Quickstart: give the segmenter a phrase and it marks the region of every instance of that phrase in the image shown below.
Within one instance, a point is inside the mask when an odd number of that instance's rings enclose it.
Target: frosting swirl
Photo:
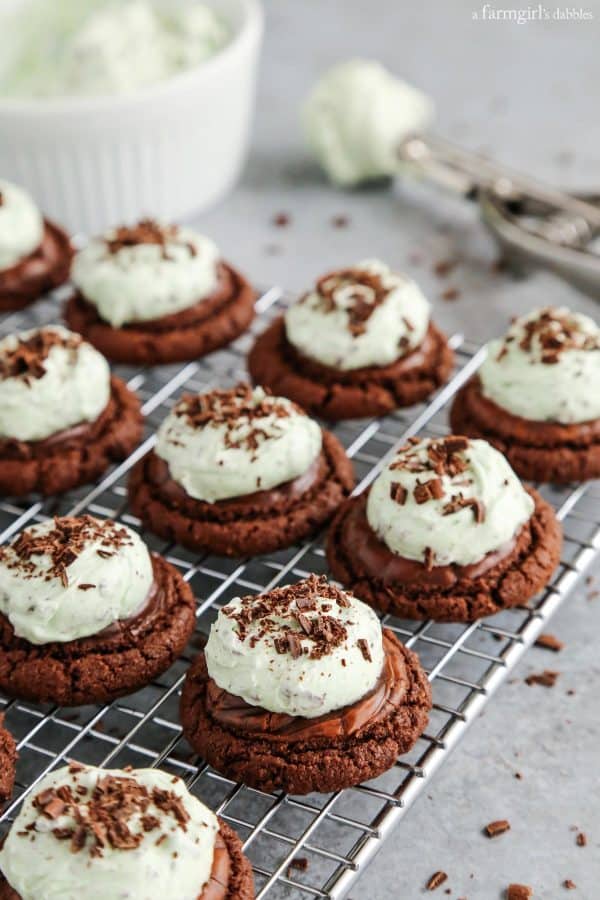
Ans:
[[[96,308],[101,318],[117,328],[129,323],[155,320],[181,311],[195,305],[217,289],[219,254],[217,246],[209,239],[188,228],[144,220],[132,227],[123,226],[94,239],[75,256],[72,269],[72,280],[85,299]]]
[[[453,564],[464,566],[472,564],[509,543],[533,513],[534,501],[526,491],[503,455],[484,441],[452,436],[444,439],[415,440],[399,450],[394,459],[377,478],[370,490],[367,505],[367,519],[370,527],[393,553],[406,559],[422,562],[428,568]]]
[[[171,478],[182,486],[190,497],[210,503],[270,489],[292,480],[308,471],[321,453],[322,435],[320,427],[293,403],[285,398],[272,397],[259,387],[252,389],[249,385],[241,384],[234,389],[213,391],[207,394],[184,396],[159,427],[155,453],[168,463]]]
[[[181,779],[156,769],[108,770],[72,763],[46,775],[26,799],[0,852],[0,868],[7,881],[23,900],[78,900],[82,897],[98,900],[128,896],[129,900],[144,900],[151,896],[160,896],[164,900],[198,900],[210,880],[219,826],[215,815],[188,791]]]
[[[344,371],[371,366],[384,366],[394,362],[422,344],[429,324],[430,306],[417,284],[402,274],[393,272],[386,264],[378,260],[366,260],[351,268],[333,272],[320,278],[315,288],[284,313],[287,340],[305,356],[327,366]]]
[[[479,371],[483,395],[514,415],[533,421],[555,422],[566,425],[585,422],[600,418],[600,328],[591,318],[562,307],[557,308],[545,307],[514,320],[505,336],[487,343],[487,356]]]
[[[117,622],[130,619],[140,612],[148,602],[153,584],[152,562],[148,550],[137,534],[130,529],[111,520],[99,520],[89,516],[76,517],[57,517],[25,529],[11,543],[0,548],[0,611],[8,618],[16,635],[36,645],[77,640],[100,632]]]
[[[361,59],[353,59],[334,66],[321,77],[309,96],[303,112],[303,122],[308,142],[317,159],[332,181],[342,185],[351,185],[365,180],[395,175],[399,168],[397,154],[398,145],[411,134],[420,132],[428,127],[433,117],[433,106],[429,97],[405,82],[395,77],[378,62]]]
[[[78,424],[95,420],[107,406],[110,396],[110,369],[104,357],[78,335],[60,326],[54,325],[10,335],[0,341],[0,438],[11,438],[21,441],[38,441]]]
[[[312,575],[306,580],[259,595],[236,598],[224,606],[211,630],[205,650],[208,673],[218,687],[253,706],[275,713],[312,719],[355,703],[375,688],[383,669],[384,655],[381,626],[375,612],[352,595],[329,584],[325,578]]]
[[[41,245],[44,233],[44,222],[42,216],[29,195],[21,188],[7,181],[0,179],[0,270],[8,269],[29,255]]]

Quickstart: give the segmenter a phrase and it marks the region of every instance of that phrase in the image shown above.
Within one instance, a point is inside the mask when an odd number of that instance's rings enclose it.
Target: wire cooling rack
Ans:
[[[432,682],[434,707],[428,729],[413,749],[387,773],[372,782],[334,794],[299,797],[265,793],[236,784],[213,771],[191,752],[181,735],[178,719],[179,692],[186,669],[221,606],[237,595],[257,592],[327,570],[322,539],[270,556],[237,562],[194,554],[145,534],[146,542],[177,566],[192,586],[198,603],[197,632],[183,657],[160,679],[137,693],[106,706],[69,710],[0,699],[20,752],[15,797],[0,816],[0,832],[7,830],[22,800],[47,771],[71,758],[99,766],[159,766],[184,778],[190,789],[239,831],[254,867],[259,899],[322,897],[341,900],[456,744],[600,550],[599,483],[595,482],[565,489],[540,488],[556,509],[566,531],[563,558],[550,587],[527,605],[467,626],[408,622],[387,616],[382,621],[418,652]],[[148,438],[133,454],[95,486],[80,489],[58,499],[0,502],[0,541],[4,541],[26,525],[54,514],[90,514],[117,518],[139,529],[139,521],[127,511],[126,484],[129,469],[152,445],[154,431],[182,391],[201,391],[218,384],[231,384],[245,377],[244,356],[253,338],[246,335],[229,348],[186,366],[144,370],[118,369],[143,400]],[[334,430],[354,460],[361,489],[372,480],[398,445],[414,434],[441,435],[447,431],[446,410],[450,399],[481,362],[482,351],[458,334],[451,338],[459,362],[453,379],[429,403],[381,419],[339,424]],[[60,319],[59,295],[24,313],[6,316],[0,323],[0,334]],[[260,331],[286,301],[281,291],[273,287],[260,297],[254,332]],[[291,866],[298,859],[307,860],[309,865]]]

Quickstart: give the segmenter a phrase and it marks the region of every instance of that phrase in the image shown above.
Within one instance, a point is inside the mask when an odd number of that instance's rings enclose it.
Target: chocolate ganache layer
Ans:
[[[369,725],[384,721],[403,703],[409,685],[405,662],[396,639],[390,631],[383,629],[383,642],[385,654],[383,668],[374,689],[356,703],[320,717],[310,718],[270,712],[254,706],[218,687],[213,679],[209,678],[206,691],[206,706],[208,714],[222,726],[235,732],[249,733],[266,740],[309,741],[319,738],[327,739],[349,737]]]
[[[69,237],[60,227],[46,219],[42,243],[35,251],[9,268],[0,271],[0,312],[19,309],[33,302],[42,294],[62,284],[68,278],[73,252]]]

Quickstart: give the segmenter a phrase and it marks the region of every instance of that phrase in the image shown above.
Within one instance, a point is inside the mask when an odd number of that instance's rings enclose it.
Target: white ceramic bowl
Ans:
[[[207,208],[226,193],[236,181],[247,153],[264,17],[259,0],[203,0],[227,19],[234,35],[224,49],[198,67],[142,91],[123,96],[30,100],[0,100],[0,176],[27,187],[44,213],[73,231],[97,232],[109,226],[148,215],[174,221]]]

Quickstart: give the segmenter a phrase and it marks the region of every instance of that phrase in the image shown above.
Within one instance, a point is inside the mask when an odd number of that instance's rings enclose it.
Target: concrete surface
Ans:
[[[462,328],[480,340],[501,331],[508,315],[541,303],[565,301],[578,310],[599,315],[598,304],[543,275],[518,284],[489,270],[496,251],[469,207],[430,191],[408,187],[342,193],[329,187],[305,155],[297,120],[298,106],[318,72],[335,60],[357,54],[376,57],[436,97],[440,133],[556,183],[577,187],[600,187],[599,52],[600,3],[584,3],[592,21],[529,23],[472,20],[483,9],[477,0],[407,3],[396,0],[271,0],[267,4],[267,34],[252,154],[241,184],[226,202],[198,222],[258,284],[280,283],[296,292],[326,269],[376,254],[416,276],[434,301],[436,319],[448,329]],[[594,900],[600,897],[600,830],[598,750],[600,735],[599,666],[600,599],[586,599],[591,589],[583,584],[553,622],[551,630],[567,643],[558,657],[534,648],[477,723],[350,894],[353,900],[412,900],[425,894],[424,884],[435,870],[445,869],[450,879],[432,895],[481,900],[500,898],[509,881],[533,885],[535,900],[565,897]],[[555,689],[524,686],[524,675],[548,667],[562,671]],[[512,823],[511,831],[491,842],[480,833],[487,821],[504,818]],[[431,272],[435,261],[458,257],[461,264],[442,281]],[[283,210],[292,219],[287,227],[274,227],[272,217]],[[461,291],[454,303],[441,300],[440,293],[451,286]],[[588,846],[577,847],[572,826],[587,832]],[[333,216],[348,216],[347,228],[333,228]],[[578,886],[569,892],[562,884],[568,878]]]

